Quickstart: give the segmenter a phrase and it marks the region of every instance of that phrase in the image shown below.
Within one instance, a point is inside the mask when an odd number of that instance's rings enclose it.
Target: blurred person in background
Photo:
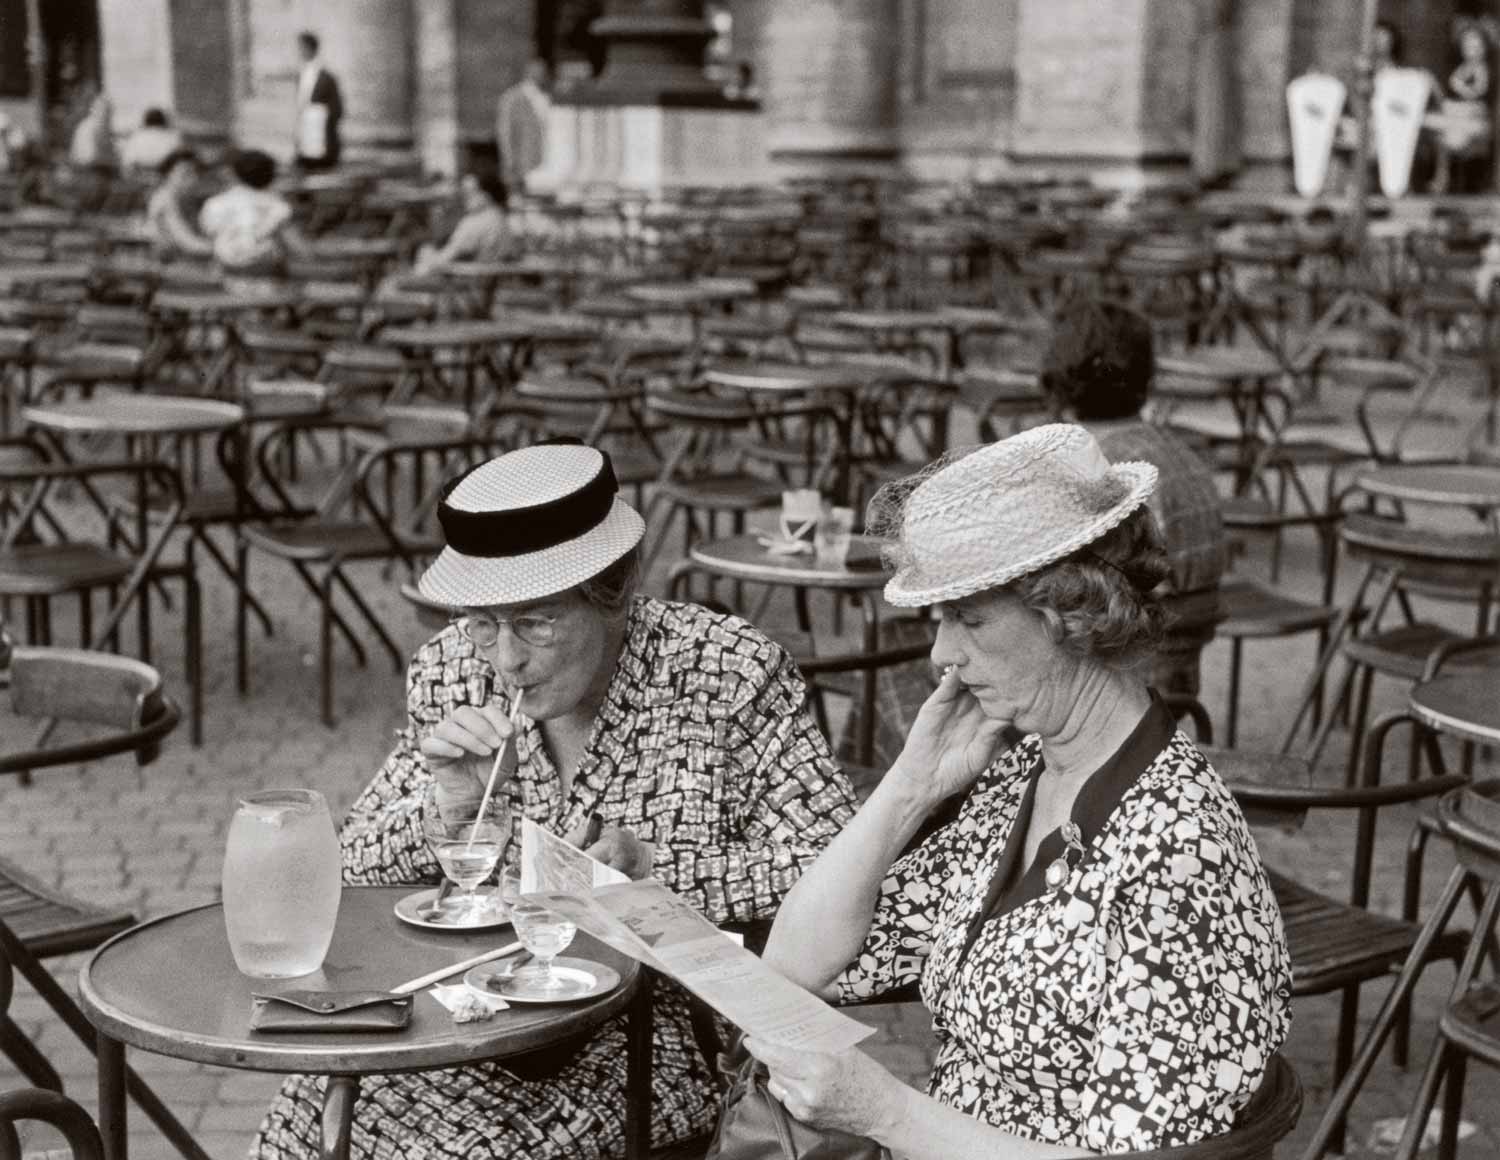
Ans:
[[[1063,414],[1089,430],[1110,462],[1142,461],[1156,466],[1161,479],[1148,504],[1163,534],[1171,574],[1159,596],[1170,617],[1167,633],[1154,654],[1150,681],[1160,693],[1196,696],[1200,685],[1200,656],[1220,618],[1218,589],[1227,564],[1227,546],[1218,491],[1208,467],[1177,434],[1142,418],[1154,374],[1153,334],[1147,318],[1123,305],[1081,296],[1065,304],[1055,320],[1042,363],[1040,384]]]
[[[462,215],[445,244],[440,247],[425,245],[419,250],[415,264],[416,274],[431,273],[459,261],[494,262],[503,260],[508,254],[510,240],[506,219],[507,189],[498,175],[469,173],[464,176],[460,184]]]
[[[160,180],[148,199],[145,220],[145,231],[157,256],[168,259],[190,257],[206,258],[213,256],[213,243],[193,226],[186,208],[187,201],[197,185],[199,170],[195,155],[189,150],[179,148],[169,153],[158,165]]]
[[[319,39],[314,33],[303,31],[298,38],[299,53],[302,62],[298,77],[297,106],[296,167],[303,172],[329,169],[338,165],[341,153],[340,125],[343,114],[341,90],[337,79],[322,62]]]
[[[199,216],[200,229],[211,241],[213,255],[226,272],[244,277],[280,275],[288,254],[305,252],[308,245],[293,220],[293,210],[286,198],[271,189],[277,173],[276,161],[261,150],[237,150],[229,161],[235,184],[206,201]]]
[[[128,137],[121,151],[121,163],[126,170],[157,170],[168,156],[181,149],[183,144],[181,133],[171,126],[167,114],[159,108],[152,107],[144,113],[141,126]]]
[[[501,176],[508,190],[525,192],[527,177],[543,166],[546,156],[547,123],[551,104],[549,93],[550,67],[546,60],[537,57],[529,62],[522,80],[504,91],[499,99],[497,110],[497,139],[500,155]]]

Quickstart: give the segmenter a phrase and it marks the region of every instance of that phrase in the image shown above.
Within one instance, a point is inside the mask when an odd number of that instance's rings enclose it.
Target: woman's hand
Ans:
[[[886,778],[918,788],[933,804],[971,785],[990,764],[1006,722],[989,717],[973,694],[964,686],[950,667],[920,710],[901,753]]]
[[[437,785],[437,801],[440,812],[460,803],[477,802],[482,799],[496,751],[510,739],[514,730],[506,713],[497,705],[465,706],[460,707],[423,739],[419,747]]]
[[[583,850],[587,855],[625,874],[633,880],[640,880],[650,876],[654,859],[655,845],[641,839],[632,831],[624,827],[605,825],[600,833],[599,839]],[[584,840],[584,826],[566,837],[574,846],[581,846]]]
[[[837,1054],[810,1052],[782,1047],[749,1036],[744,1043],[749,1053],[768,1067],[770,1074],[768,1089],[793,1117],[811,1126],[881,1139],[907,1115],[907,1098],[912,1090],[867,1055],[853,1047]]]

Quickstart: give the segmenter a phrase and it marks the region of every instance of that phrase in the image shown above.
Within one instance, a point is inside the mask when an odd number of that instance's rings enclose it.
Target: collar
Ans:
[[[1070,810],[1070,819],[1081,829],[1085,856],[1123,798],[1168,745],[1177,731],[1173,716],[1153,689],[1149,706],[1128,737],[1081,786]],[[1039,758],[1033,770],[988,890],[984,906],[969,935],[964,953],[977,937],[983,922],[1004,914],[1041,896],[1046,890],[1045,876],[1047,867],[1065,852],[1066,846],[1058,829],[1047,834],[1039,844],[1035,860],[1020,873],[1026,832],[1031,818],[1037,784],[1046,764]]]

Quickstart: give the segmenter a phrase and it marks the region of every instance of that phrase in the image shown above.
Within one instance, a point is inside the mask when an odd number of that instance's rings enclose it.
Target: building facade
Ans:
[[[1195,163],[1206,176],[1230,175],[1240,184],[1284,189],[1290,152],[1284,94],[1287,80],[1312,68],[1352,77],[1361,5],[1354,0],[715,0],[707,14],[722,16],[717,54],[751,64],[762,104],[760,129],[770,173],[889,168],[929,177],[985,177],[1016,169],[1116,171],[1124,178],[1187,172]],[[350,154],[417,155],[432,169],[450,172],[493,139],[495,101],[534,55],[587,57],[586,30],[594,16],[624,10],[705,12],[701,0],[60,0],[81,11],[63,22],[42,16],[43,39],[26,26],[27,14],[54,7],[53,0],[0,0],[0,93],[0,105],[25,121],[36,102],[16,76],[15,40],[49,40],[52,74],[71,29],[87,43],[66,50],[85,59],[114,102],[117,129],[131,128],[147,106],[169,107],[192,136],[289,151],[297,75],[295,33],[305,27],[323,37],[325,59],[344,84],[346,148]],[[1408,56],[1444,77],[1451,66],[1453,20],[1499,7],[1494,0],[1406,0],[1381,6],[1404,35]]]

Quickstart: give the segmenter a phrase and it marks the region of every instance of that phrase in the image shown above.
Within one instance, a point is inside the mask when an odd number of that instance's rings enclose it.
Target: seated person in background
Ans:
[[[445,245],[439,248],[424,245],[418,253],[413,271],[420,275],[434,272],[458,261],[497,262],[506,257],[509,246],[505,209],[507,202],[507,188],[497,175],[479,175],[471,173],[464,176],[460,189],[462,215]]]
[[[121,153],[122,164],[126,169],[149,170],[158,169],[169,155],[181,149],[183,144],[181,134],[175,129],[170,127],[166,114],[159,108],[151,108],[144,113],[141,126],[127,138]]]
[[[1224,1134],[1258,1089],[1289,1025],[1290,963],[1277,902],[1240,808],[1213,768],[1133,670],[1149,656],[1166,618],[1153,593],[1168,570],[1147,500],[1158,474],[1148,463],[1108,464],[1092,437],[1078,426],[1051,423],[952,460],[889,507],[896,572],[884,591],[892,605],[937,608],[941,618],[931,660],[947,670],[909,734],[904,751],[853,820],[792,888],[776,918],[764,958],[790,979],[831,999],[858,1002],[918,983],[940,1044],[926,1095],[910,1088],[861,1050],[814,1054],[747,1039],[748,1050],[769,1066],[769,1091],[800,1121],[874,1138],[901,1157],[929,1160],[1000,1156],[1021,1160],[1173,1148]],[[965,793],[958,816],[902,857],[900,853],[938,802]],[[1025,734],[1018,746],[996,754],[1007,725]]]
[[[1067,303],[1056,317],[1042,363],[1039,383],[1062,413],[1089,430],[1110,462],[1144,461],[1156,467],[1161,476],[1149,504],[1163,535],[1170,571],[1160,596],[1170,618],[1166,636],[1154,654],[1150,681],[1162,694],[1198,695],[1201,650],[1212,638],[1219,618],[1218,588],[1227,563],[1227,546],[1218,491],[1208,467],[1174,432],[1142,420],[1154,373],[1153,337],[1149,322],[1140,314],[1120,304],[1079,297]]]
[[[289,253],[305,251],[307,244],[293,221],[291,203],[270,188],[276,177],[276,161],[260,150],[236,150],[229,164],[235,180],[233,186],[209,199],[200,211],[199,226],[212,243],[214,257],[227,272],[249,276],[279,274]]]
[[[521,697],[516,772],[498,787],[514,822],[504,863],[517,865],[522,817],[579,843],[594,811],[606,824],[589,853],[637,879],[653,875],[718,924],[770,918],[794,881],[853,815],[852,793],[810,716],[805,686],[789,655],[740,618],[638,595],[642,518],[620,498],[608,455],[579,443],[524,447],[481,465],[451,483],[438,513],[448,546],[419,582],[423,595],[456,611],[456,621],[418,650],[408,673],[408,722],[386,764],[355,802],[341,830],[345,882],[437,883],[443,876],[422,834],[423,790],[436,780],[438,803],[481,798],[496,749],[511,737],[510,705]],[[619,1156],[624,1148],[626,1034],[622,1016],[577,1040],[519,1059],[363,1080],[354,1111],[352,1155],[583,1160]],[[695,1036],[685,992],[659,981],[654,991],[652,1137],[657,1147],[705,1133],[716,1121],[719,1095],[714,1069]],[[317,1157],[325,1078],[288,1078],[251,1151],[258,1157]]]
[[[187,149],[178,149],[169,153],[159,164],[160,182],[148,199],[145,221],[145,231],[157,255],[164,258],[193,257],[212,257],[213,244],[195,229],[184,210],[184,202],[197,183],[198,167],[195,155]]]

